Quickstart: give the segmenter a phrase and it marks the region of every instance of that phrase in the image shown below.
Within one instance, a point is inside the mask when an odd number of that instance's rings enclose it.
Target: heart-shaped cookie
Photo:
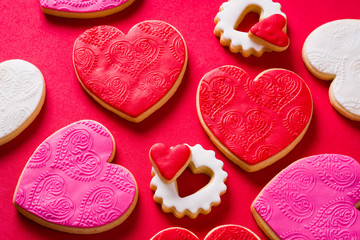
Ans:
[[[86,31],[78,37],[74,44],[73,57],[76,73],[84,89],[97,101],[103,106],[130,121],[140,122],[163,105],[176,91],[183,77],[187,62],[187,52],[184,40],[178,31],[167,23],[159,21],[145,21],[134,25],[126,35],[116,28],[109,26],[98,26]]]
[[[229,46],[230,51],[234,53],[240,53],[245,57],[252,55],[259,57],[265,52],[269,52],[273,49],[279,50],[285,50],[287,47],[281,49],[275,45],[261,39],[262,38],[255,38],[259,41],[253,41],[253,39],[249,37],[249,33],[244,31],[238,31],[237,28],[249,12],[253,12],[260,15],[259,20],[261,25],[270,21],[266,20],[264,23],[263,21],[269,17],[275,15],[281,15],[286,22],[286,15],[281,11],[281,7],[279,3],[275,3],[271,0],[256,0],[256,3],[252,0],[230,0],[225,2],[221,5],[220,10],[217,14],[214,20],[216,24],[214,31],[215,36],[220,37],[220,44],[224,46]],[[268,34],[267,31],[270,30],[273,32],[273,26],[270,26],[270,28],[264,29],[260,32],[268,38],[273,38],[272,33]],[[286,31],[286,23],[285,26],[282,30]]]
[[[44,141],[37,149],[26,164],[15,191],[13,202],[18,211],[27,217],[40,224],[56,230],[73,233],[84,234],[103,232],[119,225],[128,217],[136,205],[138,192],[135,180],[131,173],[125,168],[119,165],[107,163],[113,160],[115,152],[115,145],[111,133],[103,126],[95,121],[83,120],[69,125],[56,132]]]
[[[61,17],[74,18],[91,18],[102,17],[113,14],[122,10],[132,4],[136,0],[108,0],[104,1],[96,0],[44,0],[40,0],[40,4],[42,9],[44,13],[52,15]]]
[[[352,158],[347,156],[334,154],[325,154],[308,157],[297,161],[289,166],[277,175],[260,193],[252,205],[252,212],[258,224],[271,239],[360,239],[360,213],[358,209],[360,201],[360,164]]]
[[[211,71],[204,75],[199,84],[197,95],[197,110],[200,121],[205,131],[218,148],[231,160],[247,171],[256,171],[269,165],[286,155],[301,139],[309,126],[312,115],[312,99],[309,89],[301,77],[290,71],[282,69],[269,69],[259,74],[255,79],[251,79],[245,71],[235,66],[222,66]]]
[[[261,239],[248,229],[244,227],[237,225],[230,224],[226,225],[219,226],[210,231],[203,240],[259,240]],[[164,229],[151,238],[151,240],[166,240],[170,239],[179,240],[199,240],[199,238],[193,233],[186,229],[177,227],[172,228]]]
[[[185,215],[191,218],[196,218],[200,213],[205,214],[210,213],[212,207],[220,204],[221,200],[220,196],[226,192],[227,188],[225,184],[228,174],[223,169],[223,162],[217,159],[216,159],[214,151],[204,150],[201,145],[198,144],[192,147],[189,146],[191,153],[191,160],[189,164],[189,168],[193,173],[197,174],[201,173],[210,176],[210,182],[198,191],[190,195],[184,197],[180,197],[178,190],[176,181],[171,182],[163,180],[156,171],[152,168],[152,175],[153,177],[150,183],[150,187],[154,192],[154,201],[161,204],[163,212],[171,212],[178,218],[184,217]]]
[[[263,45],[271,50],[279,52],[287,49],[289,45],[289,39],[286,33],[287,23],[286,19],[283,15],[279,14],[274,14],[262,20],[257,23],[250,29],[249,33],[249,37],[253,40],[259,44]]]
[[[333,107],[340,113],[351,120],[360,121],[360,57],[360,19],[344,19],[327,23],[317,28],[309,35],[304,44],[302,54],[304,62],[309,71],[315,76],[323,80],[333,80],[330,86],[329,93],[330,101]]]
[[[191,158],[191,152],[189,147],[184,144],[180,144],[174,147],[169,147],[162,143],[154,144],[150,150],[149,155],[150,160],[155,170],[159,175],[162,179],[164,181],[172,182],[184,171],[190,162]]]
[[[0,145],[4,144],[11,140],[21,133],[36,117],[39,113],[43,105],[45,98],[45,84],[43,76],[38,68],[26,61],[17,59],[15,60],[8,60],[0,63]]]

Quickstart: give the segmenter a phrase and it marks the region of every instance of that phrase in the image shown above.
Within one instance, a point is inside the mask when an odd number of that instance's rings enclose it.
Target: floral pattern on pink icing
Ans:
[[[50,9],[54,10],[81,13],[93,12],[105,10],[120,6],[130,0],[105,0],[107,1],[101,0],[40,0],[40,3],[41,7]]]
[[[177,80],[181,81],[181,74],[186,66],[187,54],[185,43],[179,32],[173,27],[165,22],[157,21],[145,21],[134,25],[126,35],[116,28],[109,26],[98,26],[90,29],[81,34],[75,42],[73,54],[75,70],[81,82],[85,88],[105,103],[131,118],[135,118],[145,112],[167,96],[166,95],[178,85]]]
[[[282,239],[356,239],[360,239],[360,212],[355,206],[360,200],[360,195],[355,193],[359,190],[360,182],[360,165],[357,161],[350,157],[342,155],[330,154],[325,154],[304,158],[294,163],[285,169],[275,177],[259,195],[253,204],[254,208],[275,233]],[[272,213],[269,218],[269,206]]]
[[[87,228],[103,226],[121,217],[129,208],[135,199],[137,192],[135,180],[127,169],[118,165],[107,163],[113,152],[113,140],[108,130],[99,123],[89,120],[85,120],[71,124],[55,133],[43,142],[33,154],[24,170],[15,193],[14,202],[27,211],[49,222],[66,226],[80,228]]]

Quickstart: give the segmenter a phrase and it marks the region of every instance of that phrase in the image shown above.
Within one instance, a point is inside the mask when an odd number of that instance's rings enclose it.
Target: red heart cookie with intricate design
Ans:
[[[157,21],[145,21],[134,25],[126,35],[116,28],[109,26],[100,26],[89,29],[79,36],[74,44],[73,57],[75,69],[80,82],[86,91],[103,106],[129,121],[140,122],[163,105],[175,92],[180,84],[187,65],[187,52],[185,42],[180,33],[173,27],[165,22]]]
[[[156,172],[161,176],[164,181],[171,182],[175,180],[186,168],[190,162],[191,158],[191,152],[189,147],[184,144],[180,144],[174,147],[169,147],[162,143],[154,144],[150,150],[149,155],[150,160]]]
[[[208,233],[204,239],[205,240],[259,240],[261,239],[248,229],[244,227],[237,225],[223,225],[215,228]],[[199,238],[193,233],[186,229],[177,227],[172,228],[164,229],[151,238],[151,240],[167,240],[171,239],[178,240],[199,240]]]
[[[257,222],[270,239],[352,239],[350,240],[360,239],[360,213],[359,209],[360,197],[360,164],[354,159],[347,156],[335,154],[323,154],[309,157],[296,161],[281,172],[264,188],[255,200],[251,207],[254,216]]]
[[[251,79],[245,71],[235,66],[222,66],[211,71],[204,75],[199,84],[197,95],[197,108],[200,121],[205,131],[218,148],[230,159],[246,171],[256,171],[273,163],[287,154],[301,140],[309,125],[312,115],[312,99],[311,94],[306,84],[301,77],[290,71],[282,69],[270,69],[259,74],[255,79]]]
[[[256,42],[269,48],[274,51],[283,51],[287,49],[290,43],[288,37],[286,33],[286,28],[287,22],[285,17],[279,14],[274,14],[262,20],[257,23],[250,29],[249,33],[249,37]]]
[[[83,120],[69,125],[56,132],[44,141],[36,150],[27,163],[19,180],[14,196],[13,202],[18,211],[35,222],[53,229],[66,232],[84,234],[103,232],[119,225],[128,217],[136,205],[138,192],[135,180],[131,173],[125,168],[119,165],[107,163],[113,159],[115,152],[115,145],[111,133],[103,126],[95,121]]]

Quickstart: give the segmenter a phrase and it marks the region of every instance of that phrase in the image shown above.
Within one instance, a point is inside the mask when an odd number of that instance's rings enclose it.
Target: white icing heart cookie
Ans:
[[[7,143],[18,135],[28,126],[29,126],[39,113],[44,102],[45,98],[45,86],[44,79],[39,69],[27,61],[15,59],[17,60],[8,60],[0,63],[0,145]]]
[[[189,146],[191,153],[191,160],[188,164],[193,173],[203,173],[211,177],[210,182],[200,190],[188,196],[184,197],[179,197],[176,181],[169,182],[162,179],[154,168],[152,170],[153,177],[150,184],[151,189],[154,191],[154,201],[161,204],[164,212],[172,212],[176,217],[180,218],[186,215],[192,218],[196,218],[200,213],[207,214],[211,211],[211,207],[220,204],[221,201],[220,196],[226,192],[227,188],[224,182],[226,181],[228,174],[222,169],[223,165],[223,162],[215,158],[215,152],[203,149],[201,145],[196,145],[192,147]]]
[[[303,59],[309,71],[318,78],[325,80],[333,80],[330,86],[329,93],[331,103],[336,110],[346,117],[353,120],[360,121],[360,34],[360,20],[345,19],[327,23],[317,28],[309,35],[304,44],[303,49]]]
[[[275,3],[270,0],[230,0],[222,4],[220,8],[220,12],[216,15],[215,20],[216,26],[214,30],[215,35],[220,38],[220,43],[224,46],[229,46],[231,52],[236,53],[240,53],[245,57],[252,55],[259,57],[265,52],[269,52],[272,48],[269,46],[275,46],[277,41],[267,39],[265,42],[263,37],[262,39],[258,38],[260,41],[250,39],[248,32],[237,31],[236,28],[249,12],[257,12],[260,16],[259,23],[273,15],[281,15],[285,21],[284,25],[280,31],[286,34],[286,15],[281,11],[281,7],[279,3]],[[288,45],[288,42],[283,47],[279,48],[275,47],[274,50],[278,51],[282,51],[286,49]],[[263,44],[266,42],[271,42],[274,44]],[[262,33],[262,35],[270,35],[266,33]]]

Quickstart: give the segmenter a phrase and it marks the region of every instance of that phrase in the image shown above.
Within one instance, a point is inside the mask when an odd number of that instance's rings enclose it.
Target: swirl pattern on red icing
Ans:
[[[76,72],[83,86],[103,102],[132,118],[136,118],[164,98],[167,93],[172,90],[176,82],[181,79],[181,75],[186,66],[187,60],[187,53],[185,43],[179,32],[167,23],[159,21],[146,21],[136,24],[125,36],[119,29],[109,26],[98,26],[88,30],[79,36],[74,45],[73,57]]]
[[[30,159],[19,181],[14,197],[14,204],[48,222],[74,228],[94,228],[106,225],[122,217],[136,201],[137,191],[135,180],[127,169],[118,165],[107,163],[113,155],[113,140],[111,135],[105,127],[98,123],[90,120],[83,120],[69,125],[55,133],[47,139],[39,146]]]
[[[259,195],[253,204],[253,207],[260,216],[281,239],[360,239],[360,213],[355,206],[360,201],[360,195],[353,194],[359,189],[360,179],[360,164],[352,158],[347,156],[334,154],[332,155],[325,154],[304,158],[294,163],[285,169],[275,177]],[[272,210],[272,214],[270,217],[264,206],[264,201]]]
[[[247,164],[252,165],[263,161],[278,153],[294,141],[306,128],[311,118],[312,112],[312,98],[305,82],[298,76],[292,72],[281,69],[274,69],[263,72],[254,80],[242,69],[232,66],[223,66],[206,73],[199,84],[197,100],[200,120],[204,122],[206,126],[205,130],[213,135],[233,154]]]
[[[248,229],[244,227],[237,225],[224,225],[218,227],[214,229],[206,236],[204,240],[228,240],[232,239],[245,240],[260,240],[255,234]]]
[[[194,234],[188,230],[183,228],[175,227],[172,228],[164,229],[151,238],[151,240],[169,240],[173,239],[180,240],[199,240],[199,238]]]

